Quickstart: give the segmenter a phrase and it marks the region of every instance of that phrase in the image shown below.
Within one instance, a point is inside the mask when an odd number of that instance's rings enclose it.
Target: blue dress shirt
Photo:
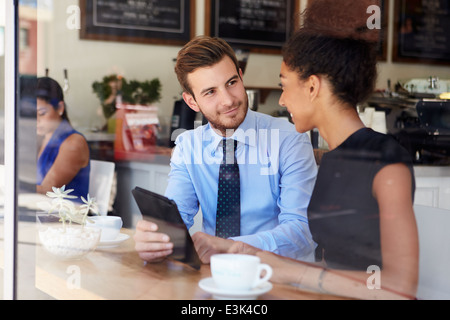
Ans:
[[[241,185],[241,225],[240,236],[231,239],[245,242],[255,247],[299,260],[314,261],[314,250],[316,246],[310,233],[307,216],[307,210],[317,174],[317,168],[311,144],[307,135],[296,132],[294,126],[285,120],[248,110],[247,114],[243,122],[230,138],[238,141],[236,155],[239,166]],[[211,235],[215,234],[219,166],[223,158],[220,141],[224,138],[214,131],[208,123],[193,130],[186,131],[178,136],[171,160],[171,170],[165,195],[175,201],[184,221],[189,229],[192,225],[201,205],[203,218],[202,231]]]

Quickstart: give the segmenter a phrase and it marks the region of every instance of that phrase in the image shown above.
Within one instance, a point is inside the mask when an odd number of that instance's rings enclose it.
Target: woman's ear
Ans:
[[[65,109],[65,105],[64,101],[61,101],[58,103],[57,112],[61,117],[64,113]]]
[[[196,101],[194,97],[190,94],[186,92],[183,92],[182,96],[184,100],[189,107],[196,112],[199,112],[200,110]]]
[[[309,78],[308,82],[309,86],[309,92],[311,101],[312,101],[317,98],[320,92],[322,86],[321,79],[321,78],[315,75],[311,75]]]

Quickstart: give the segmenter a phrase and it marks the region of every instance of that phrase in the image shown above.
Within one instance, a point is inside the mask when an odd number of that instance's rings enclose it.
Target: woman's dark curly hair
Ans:
[[[283,49],[283,60],[289,69],[297,72],[303,81],[312,75],[323,75],[330,81],[335,95],[342,101],[354,107],[359,103],[364,102],[374,90],[377,76],[377,65],[376,42],[379,32],[369,30],[366,26],[365,4],[360,0],[356,3],[353,1],[315,0],[310,7],[304,13],[304,25],[293,34]],[[332,16],[325,17],[331,6],[335,6]],[[354,11],[354,16],[360,19],[350,19],[349,11]],[[360,10],[357,14],[358,2]]]

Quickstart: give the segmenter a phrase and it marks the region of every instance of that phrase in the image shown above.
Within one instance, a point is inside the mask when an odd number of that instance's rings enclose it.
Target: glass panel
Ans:
[[[19,45],[18,154],[18,258],[17,299],[211,299],[211,294],[199,288],[199,281],[211,276],[209,266],[205,265],[198,272],[171,260],[153,264],[144,264],[134,249],[133,232],[141,214],[130,191],[137,186],[163,194],[167,185],[169,161],[176,129],[190,129],[203,121],[201,115],[192,114],[181,101],[180,88],[173,69],[175,57],[189,33],[185,28],[195,26],[187,1],[158,1],[20,0],[18,36]],[[416,193],[416,215],[422,249],[420,259],[419,298],[450,298],[448,268],[450,264],[447,227],[450,215],[449,166],[420,166],[421,162],[415,162],[417,188]],[[63,185],[75,189],[70,195],[96,197],[100,215],[121,217],[123,226],[119,234],[105,240],[91,229],[83,228],[83,239],[75,236],[81,232],[74,223],[56,221],[57,228],[64,230],[62,236],[54,226],[54,215],[48,215],[50,199],[45,193]],[[269,101],[258,106],[258,111],[287,117],[285,110],[274,110],[278,100],[276,85],[265,85],[272,77],[278,82],[280,55],[250,54],[245,77],[258,84],[249,88],[265,87],[259,99]],[[319,299],[331,297],[299,288],[273,285],[276,289],[264,295],[263,299]],[[162,87],[149,107],[139,91],[132,88],[135,80],[143,82],[157,80],[143,85]],[[4,76],[4,18],[0,10],[0,76]],[[145,11],[144,3],[168,4],[164,20],[153,15],[157,11]],[[184,3],[187,14],[171,26],[163,25],[173,21],[177,3]],[[0,79],[0,119],[4,117],[4,83]],[[38,79],[49,76],[59,84],[49,82],[38,85]],[[198,16],[197,33],[202,33],[204,16]],[[317,147],[327,149],[326,144],[316,132]],[[259,71],[274,66],[275,71],[262,76]],[[0,145],[0,164],[4,164],[4,147]],[[203,15],[205,1],[195,1]],[[51,143],[56,143],[55,153],[51,155]],[[74,209],[80,209],[81,202],[73,202]],[[326,277],[315,275],[326,285]],[[71,134],[71,127],[83,135]],[[4,140],[4,131],[0,130],[0,141]],[[100,13],[93,9],[94,4],[101,8]],[[172,29],[184,31],[174,35]],[[100,14],[95,22],[92,14]],[[448,145],[448,136],[441,136]],[[4,0],[0,0],[0,7],[4,8]],[[91,178],[86,186],[86,174]],[[70,121],[63,121],[65,113]],[[143,21],[150,18],[144,28]]]
[[[4,122],[5,108],[4,104],[5,100],[5,86],[4,84],[5,72],[5,5],[4,0],[0,0],[0,203],[0,232],[1,236],[0,249],[1,253],[0,264],[0,287],[3,288],[4,272],[3,274],[4,267],[3,243],[4,236],[3,228],[4,212],[4,190],[5,186],[4,169],[4,137],[5,139]],[[3,300],[3,290],[0,290],[0,296]]]
[[[171,82],[176,81],[175,74],[166,70],[173,70],[173,60],[180,47],[133,43],[138,40],[137,35],[121,36],[121,41],[111,42],[82,38],[83,29],[80,25],[81,12],[93,10],[82,5],[93,1],[20,1],[19,14],[20,19],[17,37],[19,44],[19,115],[18,149],[19,207],[19,233],[18,237],[19,265],[17,295],[18,299],[132,298],[149,288],[108,293],[108,283],[132,282],[130,289],[140,284],[138,273],[144,264],[136,254],[131,236],[136,223],[142,217],[131,195],[131,190],[136,184],[159,193],[164,192],[169,166],[170,119],[175,100],[180,100],[179,86],[169,89],[162,95],[160,79]],[[75,189],[69,194],[78,196],[72,203],[75,211],[80,212],[81,196],[87,199],[87,193],[97,200],[99,215],[120,216],[124,229],[109,240],[100,239],[91,233],[84,236],[94,241],[74,237],[72,233],[82,232],[77,228],[76,221],[52,224],[50,220],[54,215],[47,215],[50,199],[46,193],[64,185],[69,189]],[[100,265],[105,257],[113,270],[120,270],[122,258],[133,262],[133,271],[129,276],[113,272],[104,277]],[[152,90],[154,96],[137,99],[132,87],[138,81]],[[51,232],[57,233],[56,227],[65,231],[62,235],[50,236]],[[121,1],[131,7],[136,2]],[[108,2],[98,2],[100,6],[108,7]],[[83,135],[72,134],[72,129]],[[176,1],[169,4],[176,6]]]
[[[36,216],[36,160],[35,151],[37,147],[36,142],[36,95],[35,91],[37,75],[37,64],[38,6],[36,0],[19,0],[18,49],[18,105],[17,158],[18,198],[18,259],[16,295],[18,299],[37,299],[46,298],[47,296],[35,288],[35,262],[36,240],[35,228]]]

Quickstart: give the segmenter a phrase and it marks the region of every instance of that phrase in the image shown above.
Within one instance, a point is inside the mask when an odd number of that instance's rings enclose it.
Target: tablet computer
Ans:
[[[144,219],[154,222],[159,226],[158,231],[166,234],[170,237],[170,241],[174,244],[173,252],[169,257],[175,260],[186,264],[198,270],[201,265],[201,261],[196,251],[188,230],[178,210],[176,203],[164,196],[136,186],[132,191],[132,194]]]

